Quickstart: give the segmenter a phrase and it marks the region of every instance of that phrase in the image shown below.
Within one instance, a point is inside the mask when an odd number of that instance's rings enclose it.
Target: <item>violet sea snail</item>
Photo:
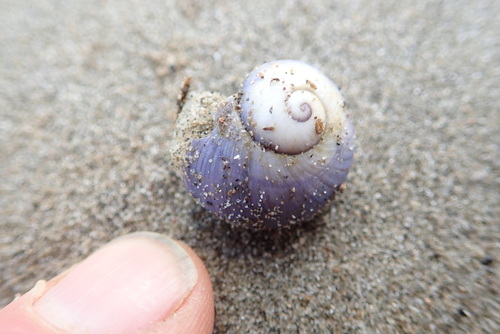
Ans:
[[[178,114],[176,133],[177,144],[172,151],[174,164],[181,170],[188,190],[202,206],[235,225],[253,228],[272,228],[285,227],[298,222],[310,220],[325,208],[344,183],[353,160],[354,146],[354,129],[343,99],[338,89],[332,81],[312,66],[295,60],[279,60],[264,64],[254,69],[244,81],[240,92],[227,98],[215,93],[188,94],[186,103]]]

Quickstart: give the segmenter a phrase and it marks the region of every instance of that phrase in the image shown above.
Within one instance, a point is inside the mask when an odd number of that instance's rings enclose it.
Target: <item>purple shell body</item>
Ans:
[[[341,123],[327,127],[320,141],[310,149],[298,154],[279,153],[256,140],[253,134],[244,123],[241,117],[241,94],[230,98],[214,113],[215,127],[207,136],[191,140],[185,154],[184,176],[187,188],[202,206],[235,225],[258,229],[286,227],[297,222],[310,220],[328,205],[335,194],[344,183],[353,160],[354,146],[354,129],[349,115],[343,114]],[[344,111],[343,100],[341,110]],[[329,135],[328,131],[336,132]]]

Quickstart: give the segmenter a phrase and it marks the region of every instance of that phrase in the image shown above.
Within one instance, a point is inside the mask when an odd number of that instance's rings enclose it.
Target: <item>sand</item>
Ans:
[[[25,292],[39,279],[51,277],[115,237],[137,230],[157,231],[185,241],[202,257],[213,280],[216,305],[215,333],[494,333],[500,331],[499,263],[500,259],[500,113],[498,109],[500,92],[500,2],[492,0],[464,1],[315,1],[197,1],[39,1],[3,0],[0,6],[0,282],[0,305],[6,305],[16,294]],[[348,178],[347,189],[324,216],[290,230],[263,233],[234,229],[196,205],[173,170],[169,151],[173,142],[176,101],[184,77],[192,76],[192,91],[217,91],[226,96],[236,92],[245,75],[257,64],[280,58],[300,59],[319,68],[340,86],[356,123],[356,161]]]

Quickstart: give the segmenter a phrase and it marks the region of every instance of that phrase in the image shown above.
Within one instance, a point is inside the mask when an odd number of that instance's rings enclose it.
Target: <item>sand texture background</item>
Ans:
[[[0,305],[6,305],[16,294],[27,291],[38,279],[49,278],[84,257],[109,240],[132,231],[145,230],[164,233],[185,241],[202,257],[210,273],[216,294],[216,333],[498,333],[500,329],[499,263],[500,259],[500,97],[500,2],[493,0],[463,1],[294,1],[151,1],[127,0],[51,1],[1,0],[0,11]],[[236,91],[247,73],[259,63],[279,58],[299,59],[318,67],[339,85],[353,115],[357,132],[356,160],[348,179],[347,189],[326,215],[291,230],[263,233],[235,230],[196,205],[171,167],[169,151],[172,144],[177,97],[183,77],[191,75],[193,91],[214,90],[228,96]]]

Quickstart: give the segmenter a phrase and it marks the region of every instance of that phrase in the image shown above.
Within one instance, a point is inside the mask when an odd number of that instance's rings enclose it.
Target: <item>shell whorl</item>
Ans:
[[[252,134],[254,139],[266,147],[280,153],[293,154],[302,153],[310,149],[320,141],[327,125],[338,123],[340,114],[338,110],[343,106],[343,100],[337,88],[332,81],[310,65],[295,60],[281,60],[267,63],[258,67],[251,72],[243,84],[241,100],[242,118],[248,131]]]
[[[338,89],[329,79],[310,66],[297,61],[276,61],[257,67],[246,79],[241,92],[223,101],[209,93],[192,98],[192,106],[186,105],[179,116],[178,123],[181,144],[175,149],[188,189],[202,206],[222,217],[234,225],[256,228],[273,228],[287,226],[297,222],[310,220],[327,205],[344,182],[353,158],[354,130]],[[198,121],[202,112],[211,113],[211,123]],[[196,134],[185,129],[198,127],[205,129]],[[212,107],[215,100],[221,102],[214,115]],[[263,117],[259,108],[263,107]]]

